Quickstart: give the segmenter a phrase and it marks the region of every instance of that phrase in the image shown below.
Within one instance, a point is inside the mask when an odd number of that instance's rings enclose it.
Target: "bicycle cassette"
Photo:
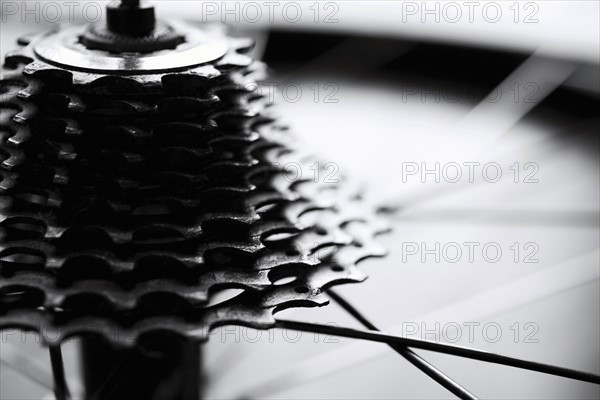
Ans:
[[[223,29],[172,22],[141,22],[134,32],[114,14],[105,26],[71,27],[19,40],[20,48],[6,56],[0,83],[0,195],[3,203],[0,209],[0,327],[42,331],[49,326],[57,328],[60,342],[71,336],[98,334],[117,345],[133,345],[144,334],[163,330],[202,342],[213,327],[231,323],[266,329],[274,326],[273,313],[285,308],[323,306],[329,301],[322,292],[333,285],[362,281],[367,277],[356,265],[365,258],[386,254],[374,237],[388,228],[362,200],[360,190],[345,179],[333,184],[291,176],[282,165],[293,162],[308,170],[317,160],[274,115],[268,99],[260,95],[253,84],[267,77],[266,65],[251,58],[252,40],[228,37]],[[240,295],[220,304],[209,305],[210,295],[226,288],[244,289]]]

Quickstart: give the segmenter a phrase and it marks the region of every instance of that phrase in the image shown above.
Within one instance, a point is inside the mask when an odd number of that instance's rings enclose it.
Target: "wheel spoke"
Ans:
[[[468,208],[469,209],[449,208],[445,209],[424,207],[414,209],[404,213],[400,212],[397,216],[398,220],[425,223],[431,222],[436,223],[443,221],[459,222],[463,224],[474,223],[500,225],[524,225],[533,226],[537,225],[577,227],[593,229],[597,229],[600,222],[600,211],[562,211],[518,210],[484,209]]]
[[[54,392],[57,400],[70,400],[70,395],[65,375],[63,359],[60,344],[55,345],[49,345],[49,351],[54,381]]]
[[[478,398],[434,366],[405,346],[394,344],[387,344],[393,349],[401,355],[407,360],[442,386],[461,399],[476,399]],[[341,296],[330,289],[328,293],[332,299],[367,328],[374,331],[380,330],[373,324],[362,314]]]
[[[389,344],[394,344],[458,356],[498,364],[564,377],[581,381],[600,384],[600,376],[594,374],[546,364],[523,360],[469,348],[391,335],[371,330],[363,330],[286,320],[277,320],[277,328],[332,335],[350,338],[367,340]]]

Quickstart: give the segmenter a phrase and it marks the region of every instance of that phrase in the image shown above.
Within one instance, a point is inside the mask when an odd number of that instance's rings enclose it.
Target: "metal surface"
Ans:
[[[76,41],[83,28],[75,27],[23,41],[24,47],[8,56],[3,74],[2,135],[2,204],[0,224],[4,233],[1,247],[0,320],[3,328],[13,327],[41,332],[40,326],[56,328],[59,342],[76,335],[101,336],[115,347],[135,347],[143,338],[163,331],[197,341],[206,340],[211,329],[224,324],[241,324],[263,329],[275,326],[274,313],[287,307],[323,306],[329,301],[321,292],[334,284],[363,281],[366,277],[355,265],[365,258],[386,253],[373,239],[388,228],[360,200],[360,190],[343,181],[332,185],[293,178],[281,165],[292,161],[308,168],[315,160],[271,114],[269,102],[248,87],[266,76],[265,66],[242,54],[252,46],[248,40],[226,38],[221,31],[172,25],[186,34],[187,43],[172,51],[157,54],[111,55],[84,47]],[[244,293],[222,304],[207,306],[212,293],[231,287],[243,289]],[[294,281],[280,286],[278,280],[294,277]]]
[[[227,53],[229,46],[227,39],[221,36],[211,35],[182,23],[172,22],[171,25],[178,31],[185,35],[187,41],[172,51],[162,54],[151,53],[113,54],[88,49],[79,42],[79,37],[85,33],[87,28],[76,26],[46,34],[33,43],[33,50],[40,61],[44,61],[53,66],[71,70],[99,73],[115,73],[125,75],[147,74],[177,70],[190,69],[219,59]],[[34,68],[40,68],[37,64]]]
[[[125,35],[137,37],[142,37],[147,36],[155,30],[156,22],[155,11],[153,6],[146,3],[142,4],[138,1],[124,1],[107,6],[106,24],[108,29],[113,32]]]
[[[54,389],[56,400],[66,400],[70,399],[70,395],[66,380],[64,365],[61,348],[60,349],[60,345],[49,345],[49,351],[52,368],[53,375],[54,379]]]
[[[360,191],[347,183],[325,184],[290,177],[282,164],[292,161],[307,168],[316,161],[271,114],[271,104],[250,85],[266,78],[266,66],[245,55],[252,47],[251,40],[227,38],[221,28],[199,28],[175,22],[143,28],[145,37],[120,28],[134,5],[112,7],[107,28],[77,26],[20,40],[21,48],[7,56],[0,83],[0,167],[0,230],[0,329],[14,328],[38,333],[50,347],[57,399],[69,397],[59,345],[70,337],[82,337],[82,358],[86,396],[91,399],[148,398],[197,399],[201,393],[200,350],[196,343],[206,341],[214,327],[234,324],[263,329],[275,327],[274,313],[290,307],[317,307],[329,303],[323,291],[333,285],[363,281],[367,276],[355,266],[364,259],[386,253],[372,238],[388,229],[360,199]],[[211,304],[211,297],[228,288],[243,289],[239,295],[221,303]],[[130,45],[141,52],[125,52]]]
[[[163,334],[149,335],[144,342],[138,346],[126,349],[116,348],[103,339],[90,338],[82,342],[82,357],[85,385],[90,399],[158,398],[181,399],[199,399],[201,395],[202,379],[200,370],[202,349],[195,343]],[[159,385],[149,384],[159,381]]]

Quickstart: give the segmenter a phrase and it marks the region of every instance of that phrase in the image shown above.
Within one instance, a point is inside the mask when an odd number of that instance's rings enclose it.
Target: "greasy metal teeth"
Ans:
[[[361,199],[361,190],[340,177],[324,183],[290,176],[284,165],[294,163],[308,171],[319,159],[270,114],[268,99],[258,93],[257,83],[266,78],[266,66],[247,56],[253,44],[247,39],[232,39],[209,29],[206,34],[220,46],[227,43],[223,54],[206,63],[164,72],[138,71],[115,72],[92,68],[105,53],[75,45],[74,49],[91,68],[68,67],[59,60],[49,61],[35,55],[56,43],[61,44],[76,27],[65,32],[34,37],[6,59],[0,87],[0,328],[32,329],[41,333],[44,327],[55,327],[59,340],[86,334],[100,335],[115,345],[133,345],[149,333],[166,332],[197,340],[206,340],[214,327],[231,323],[265,329],[274,325],[273,313],[289,307],[324,306],[328,301],[322,292],[333,285],[363,281],[367,276],[356,267],[364,258],[384,256],[385,251],[374,238],[388,229]],[[220,304],[211,304],[212,295],[229,287],[244,290],[240,295]],[[173,58],[159,58],[169,65],[186,46],[173,49]]]
[[[4,284],[0,291],[0,326],[6,329],[14,328],[32,330],[41,334],[42,340],[53,343],[65,341],[74,336],[97,335],[117,346],[129,347],[137,344],[145,335],[158,332],[166,332],[199,341],[206,341],[210,336],[211,330],[222,325],[240,325],[263,329],[272,328],[275,324],[274,313],[290,307],[311,307],[327,305],[328,301],[322,290],[335,284],[363,281],[367,277],[355,267],[340,269],[328,264],[322,264],[293,276],[293,281],[283,285],[270,285],[263,293],[248,289],[228,301],[209,307],[186,307],[180,305],[185,297],[168,295],[166,291],[154,291],[155,298],[141,300],[155,312],[150,315],[144,313],[146,307],[137,307],[133,313],[120,313],[115,317],[109,304],[119,297],[110,291],[112,297],[107,297],[106,292],[95,297],[79,298],[77,302],[72,301],[79,296],[70,297],[63,291],[44,291],[25,285]],[[67,308],[57,307],[52,314],[40,308],[56,302]],[[76,308],[76,303],[97,305],[93,309],[95,313]],[[151,282],[142,287],[155,285],[162,286],[161,282]],[[100,312],[101,308],[107,306],[110,311]],[[96,291],[98,285],[92,284]]]
[[[88,301],[87,312],[96,315],[100,314],[134,310],[143,303],[152,301],[152,297],[164,296],[169,293],[190,308],[205,307],[208,302],[210,289],[214,291],[222,287],[235,287],[256,291],[271,285],[267,271],[252,272],[241,270],[231,270],[208,273],[187,281],[170,279],[151,279],[128,284],[119,284],[110,280],[102,279],[73,281],[69,286],[63,284],[53,275],[46,273],[19,272],[12,276],[4,278],[0,283],[0,293],[6,294],[18,290],[31,293],[23,298],[35,297],[34,293],[40,293],[40,301],[39,306],[47,308],[60,308],[64,310],[82,308],[77,305],[77,300],[96,298],[96,302]]]

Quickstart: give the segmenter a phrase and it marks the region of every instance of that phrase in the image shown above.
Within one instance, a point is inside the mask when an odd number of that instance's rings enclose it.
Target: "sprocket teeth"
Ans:
[[[271,285],[267,271],[255,272],[251,274],[245,271],[238,270],[226,271],[219,271],[202,275],[196,279],[191,279],[186,282],[170,279],[152,279],[125,286],[121,286],[110,280],[97,279],[76,281],[67,286],[59,282],[54,276],[44,273],[19,272],[12,276],[4,279],[0,283],[0,293],[7,294],[14,290],[28,292],[43,291],[44,297],[39,306],[51,309],[57,308],[69,309],[70,305],[85,297],[94,297],[101,300],[90,305],[97,307],[90,313],[133,311],[145,301],[149,301],[151,297],[157,297],[171,292],[180,302],[185,303],[187,307],[194,308],[207,306],[210,291],[217,290],[222,287],[235,287],[253,291],[258,291]],[[110,306],[110,310],[101,309],[106,306]]]
[[[260,329],[267,329],[275,326],[274,314],[289,307],[315,307],[327,305],[329,300],[323,293],[322,289],[341,282],[358,282],[365,278],[360,272],[352,271],[345,272],[333,271],[329,265],[324,265],[311,270],[290,283],[282,286],[275,286],[264,295],[257,295],[248,290],[226,302],[212,307],[187,310],[185,317],[178,315],[167,315],[147,316],[142,314],[125,325],[117,318],[104,315],[89,315],[67,309],[52,315],[37,309],[44,304],[45,298],[42,291],[34,288],[18,288],[18,295],[10,301],[29,307],[10,307],[0,314],[0,325],[4,329],[15,328],[33,330],[42,334],[44,342],[61,343],[74,336],[100,336],[118,347],[130,347],[136,345],[144,335],[154,332],[166,331],[192,340],[207,341],[212,330],[223,325],[242,325]],[[0,299],[4,300],[6,296],[15,296],[9,285],[7,290],[0,290]],[[52,333],[52,339],[45,335],[48,331]],[[7,303],[1,301],[2,307]]]
[[[0,326],[41,331],[40,326],[56,328],[59,342],[74,336],[99,335],[116,346],[133,346],[150,334],[164,331],[189,339],[205,341],[213,328],[230,323],[267,329],[275,325],[274,313],[289,307],[316,307],[328,304],[324,291],[333,285],[362,282],[367,276],[356,267],[362,260],[386,254],[375,238],[387,228],[360,198],[361,191],[342,177],[329,184],[299,177],[291,178],[284,165],[294,162],[307,171],[318,159],[276,117],[267,98],[259,94],[257,84],[268,76],[266,66],[248,56],[253,44],[249,39],[228,39],[228,51],[208,63],[172,70],[115,72],[67,67],[37,57],[34,48],[42,37],[34,37],[6,58],[0,88]],[[242,294],[223,303],[211,306],[210,295],[227,288],[243,289]],[[78,47],[79,51],[103,57],[107,55]],[[218,36],[218,31],[207,27],[207,34]],[[281,277],[293,281],[280,284]]]

